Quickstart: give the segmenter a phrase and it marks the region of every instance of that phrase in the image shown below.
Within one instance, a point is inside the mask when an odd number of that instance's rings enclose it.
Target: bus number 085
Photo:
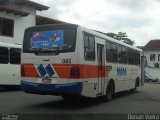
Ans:
[[[65,64],[71,64],[71,59],[62,59],[62,63]]]

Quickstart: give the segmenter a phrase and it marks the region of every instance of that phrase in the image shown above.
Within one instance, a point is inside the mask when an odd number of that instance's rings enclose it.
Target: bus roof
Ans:
[[[0,42],[0,47],[4,47],[13,48],[22,48],[22,45],[9,43]]]

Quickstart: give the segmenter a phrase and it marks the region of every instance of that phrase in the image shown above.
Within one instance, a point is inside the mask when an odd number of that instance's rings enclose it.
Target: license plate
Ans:
[[[51,78],[42,78],[42,83],[49,84],[51,84],[52,80]]]

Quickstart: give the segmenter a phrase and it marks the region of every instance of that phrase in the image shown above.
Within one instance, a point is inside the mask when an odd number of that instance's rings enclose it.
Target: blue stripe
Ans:
[[[73,83],[63,84],[46,84],[36,83],[26,82],[22,80],[21,83],[21,90],[25,92],[39,94],[57,95],[69,94],[80,95],[81,95],[82,89],[82,82]]]
[[[46,72],[42,64],[40,64],[37,69],[38,69],[39,73],[40,73],[41,77],[45,77],[43,76],[47,73]]]
[[[50,78],[51,77],[55,74],[55,73],[52,68],[50,64],[48,65],[47,66],[45,69],[47,72]]]

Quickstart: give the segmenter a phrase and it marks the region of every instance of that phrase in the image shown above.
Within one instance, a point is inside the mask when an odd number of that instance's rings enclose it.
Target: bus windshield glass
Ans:
[[[49,30],[38,30],[34,31],[32,30],[25,33],[26,34],[24,39],[24,43],[23,50],[25,52],[59,52],[74,52],[75,50],[76,34],[76,30],[74,29],[53,29]]]

